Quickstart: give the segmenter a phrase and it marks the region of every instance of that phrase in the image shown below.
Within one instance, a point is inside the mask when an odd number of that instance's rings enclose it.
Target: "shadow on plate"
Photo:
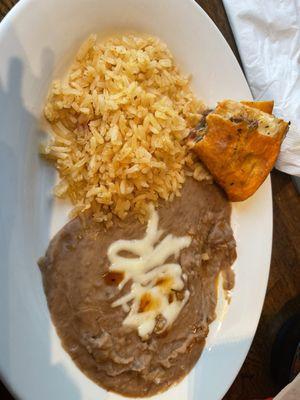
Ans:
[[[5,33],[5,38],[9,39],[16,54],[22,54],[22,60],[17,57],[11,57],[8,62],[6,76],[0,76],[0,186],[1,190],[0,203],[0,255],[1,259],[0,282],[0,314],[1,324],[0,347],[0,369],[3,380],[15,396],[27,400],[54,399],[77,400],[81,399],[81,394],[66,370],[52,358],[50,331],[51,323],[42,286],[41,276],[36,261],[44,252],[49,241],[52,201],[51,189],[54,181],[54,170],[41,160],[38,154],[39,144],[42,139],[38,116],[41,112],[48,86],[53,74],[54,54],[48,49],[43,50],[40,59],[39,77],[35,75],[15,31],[10,27]]]

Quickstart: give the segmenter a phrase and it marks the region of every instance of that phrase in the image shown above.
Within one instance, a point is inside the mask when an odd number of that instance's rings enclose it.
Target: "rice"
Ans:
[[[200,118],[205,108],[204,104],[196,99],[189,87],[189,79],[179,73],[172,56],[166,45],[154,37],[146,35],[128,34],[115,36],[98,43],[96,35],[90,35],[80,48],[74,61],[65,77],[52,83],[44,112],[50,124],[51,141],[43,148],[43,154],[53,160],[58,171],[60,179],[54,190],[55,195],[61,198],[69,198],[75,206],[71,215],[76,215],[83,211],[90,209],[97,221],[111,224],[113,213],[122,219],[132,210],[141,221],[145,219],[150,201],[156,205],[159,199],[171,200],[179,195],[187,173],[198,180],[210,178],[201,164],[196,162],[188,150],[184,140]]]

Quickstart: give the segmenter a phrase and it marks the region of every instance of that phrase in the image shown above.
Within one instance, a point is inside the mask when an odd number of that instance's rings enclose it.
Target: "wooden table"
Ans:
[[[292,309],[300,306],[300,197],[295,188],[290,177],[277,171],[271,173],[273,193],[274,225],[272,258],[269,282],[265,301],[256,335],[248,355],[236,379],[223,400],[243,400],[260,399],[275,395],[278,390],[270,375],[269,363],[271,346],[274,335],[280,324],[289,314]],[[240,63],[239,55],[229,23],[221,0],[196,0],[213,20],[219,28],[228,42]],[[13,0],[0,0],[0,20],[17,1]],[[1,398],[5,400],[14,400],[2,385],[0,388]]]

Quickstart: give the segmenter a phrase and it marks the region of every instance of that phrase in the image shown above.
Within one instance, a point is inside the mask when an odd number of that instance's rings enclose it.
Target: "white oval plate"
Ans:
[[[50,81],[72,58],[79,43],[91,32],[106,33],[123,30],[136,30],[156,35],[166,42],[184,72],[193,74],[192,85],[197,95],[210,105],[223,98],[251,99],[251,95],[242,71],[226,42],[211,20],[193,0],[43,0],[22,0],[17,4],[0,25],[0,218],[1,233],[0,248],[1,261],[0,280],[0,370],[3,378],[14,393],[22,400],[81,400],[109,400],[121,398],[98,387],[81,373],[62,349],[50,319],[42,286],[41,277],[36,262],[46,249],[50,237],[66,220],[67,205],[53,202],[51,191],[55,177],[52,167],[47,166],[38,156],[38,145],[43,138],[40,127],[42,108]],[[193,371],[181,383],[155,398],[162,400],[216,400],[222,398],[237,374],[244,360],[254,335],[263,303],[268,277],[272,237],[272,206],[270,178],[249,201],[233,205],[232,221],[237,242],[236,283],[226,315],[213,323],[204,352]]]

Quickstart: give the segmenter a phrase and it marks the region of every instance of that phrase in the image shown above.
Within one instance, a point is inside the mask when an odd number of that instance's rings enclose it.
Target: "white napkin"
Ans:
[[[300,374],[298,374],[293,381],[282,390],[273,400],[299,400],[300,396]]]
[[[274,114],[279,117],[292,122],[289,131],[282,145],[279,157],[276,164],[278,169],[292,175],[300,176],[300,0],[223,0],[224,5],[235,37],[245,71],[254,99],[259,100],[269,100],[274,99],[275,103]]]

